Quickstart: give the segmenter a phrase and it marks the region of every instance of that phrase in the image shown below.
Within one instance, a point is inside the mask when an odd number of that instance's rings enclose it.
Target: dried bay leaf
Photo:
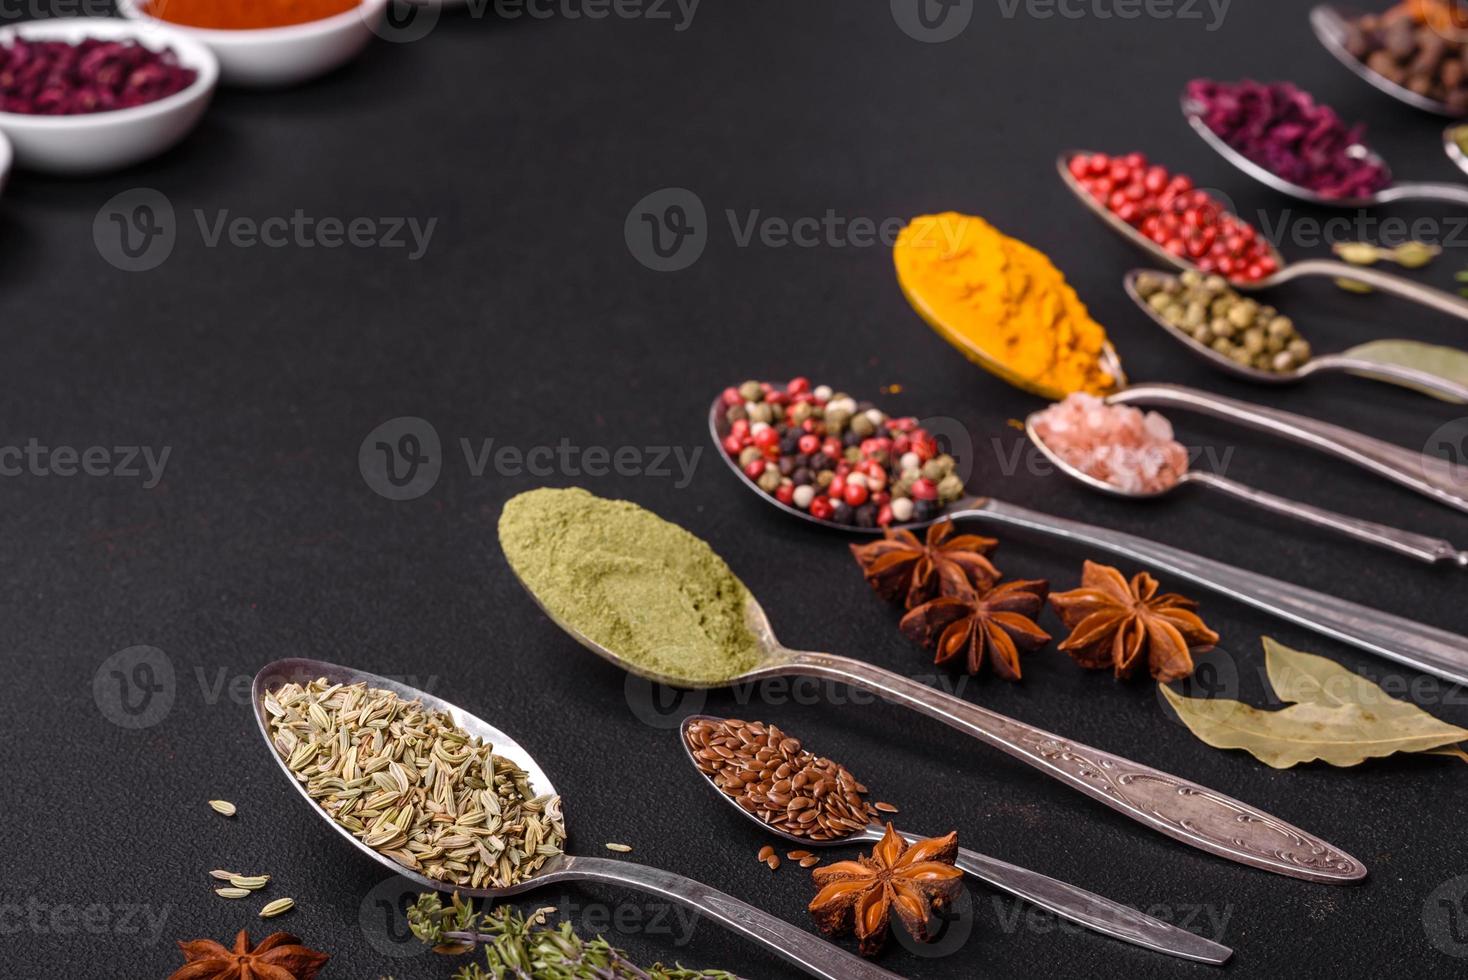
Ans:
[[[1463,385],[1468,385],[1468,351],[1415,341],[1387,339],[1370,342],[1345,351],[1345,356],[1380,364],[1406,367],[1426,372]],[[1458,405],[1462,402],[1431,390],[1414,385],[1381,378]],[[1364,370],[1351,373],[1369,374]]]
[[[1187,698],[1162,685],[1161,691],[1186,726],[1201,740],[1216,748],[1243,749],[1271,767],[1282,769],[1317,760],[1343,768],[1400,752],[1429,752],[1468,741],[1468,731],[1437,719],[1411,703],[1394,699],[1378,686],[1326,658],[1296,651],[1265,637],[1266,668],[1275,693],[1290,706],[1274,711],[1263,711],[1234,700]]]

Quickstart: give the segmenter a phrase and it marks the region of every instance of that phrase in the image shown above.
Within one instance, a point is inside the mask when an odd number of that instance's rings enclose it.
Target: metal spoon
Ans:
[[[1468,685],[1468,638],[1184,551],[1140,537],[1026,509],[985,496],[955,507],[938,519],[982,521],[1106,551],[1228,597],[1292,623],[1410,667],[1461,684]],[[783,503],[761,490],[721,448],[728,429],[721,400],[716,397],[710,408],[709,425],[716,452],[745,487],[765,503],[803,521],[848,534],[878,534],[880,529],[863,529],[816,518],[807,511]],[[920,530],[929,523],[907,524],[908,529]]]
[[[1069,884],[968,849],[959,848],[955,865],[974,877],[1086,928],[1145,948],[1195,961],[1219,965],[1231,958],[1232,949],[1166,923],[1138,911]],[[793,835],[758,818],[719,789],[693,758],[687,737],[688,726],[706,720],[720,720],[704,715],[694,715],[682,721],[680,741],[691,762],[719,798],[771,835],[806,848],[834,847],[882,841],[886,830],[879,821],[839,839],[817,840]],[[921,839],[918,835],[899,833],[909,843]]]
[[[290,782],[308,802],[310,810],[363,853],[395,873],[428,890],[450,892],[473,898],[505,898],[551,885],[592,880],[630,887],[686,906],[774,952],[811,975],[826,980],[895,980],[896,976],[766,912],[691,879],[644,865],[609,858],[563,855],[550,859],[533,878],[504,889],[468,889],[424,876],[371,849],[319,807],[273,746],[263,699],[267,691],[287,681],[306,682],[318,678],[346,685],[364,682],[371,687],[392,691],[402,698],[419,701],[427,708],[448,713],[459,727],[493,745],[496,752],[524,768],[539,793],[556,794],[549,777],[528,752],[506,734],[449,702],[383,676],[310,659],[284,659],[267,665],[253,678],[252,697],[257,724],[268,750]]]
[[[1130,491],[1089,474],[1072,464],[1052,448],[1037,432],[1036,413],[1026,418],[1025,431],[1032,443],[1064,474],[1091,488],[1110,495],[1131,499],[1155,499],[1166,495],[1184,484],[1201,485],[1276,513],[1430,564],[1447,564],[1468,570],[1468,552],[1459,551],[1450,542],[1347,516],[1264,492],[1217,474],[1190,468],[1171,486],[1154,492]]]
[[[1444,151],[1453,163],[1462,171],[1468,172],[1468,156],[1457,138],[1458,134],[1465,129],[1465,124],[1456,123],[1447,127],[1443,133],[1443,139]]]
[[[1241,153],[1217,134],[1203,119],[1203,106],[1184,95],[1181,101],[1183,114],[1195,132],[1222,157],[1240,170],[1272,189],[1312,204],[1337,207],[1363,208],[1407,200],[1438,201],[1468,205],[1468,187],[1449,183],[1409,182],[1394,183],[1366,197],[1331,197],[1289,181]],[[1348,154],[1386,166],[1381,157],[1368,147],[1357,143],[1348,150]]]
[[[736,686],[784,676],[804,676],[838,681],[911,708],[997,748],[1143,824],[1194,847],[1251,866],[1307,880],[1338,884],[1363,878],[1367,871],[1360,862],[1316,837],[1210,789],[1014,720],[867,662],[830,654],[792,650],[777,641],[762,608],[751,595],[744,614],[761,652],[760,663],[744,673],[721,682],[704,683],[658,673],[626,659],[556,616],[522,578],[522,585],[552,621],[588,649],[627,672],[670,687],[703,688]]]
[[[1315,374],[1325,372],[1346,372],[1412,388],[1431,390],[1446,398],[1460,402],[1468,402],[1468,387],[1433,373],[1400,365],[1384,364],[1342,354],[1317,355],[1296,368],[1286,371],[1269,371],[1243,364],[1199,341],[1182,329],[1163,318],[1140,294],[1137,287],[1138,277],[1148,275],[1176,279],[1171,274],[1153,270],[1132,270],[1124,276],[1124,287],[1129,297],[1155,322],[1194,353],[1227,372],[1260,383],[1277,385],[1298,383]]]
[[[1463,117],[1465,113],[1451,108],[1445,103],[1416,93],[1390,80],[1370,68],[1347,50],[1348,18],[1332,5],[1322,4],[1312,9],[1310,16],[1311,26],[1318,40],[1333,56],[1355,74],[1379,90],[1404,103],[1420,110],[1448,117]]]
[[[1278,265],[1278,271],[1263,279],[1251,282],[1230,280],[1230,286],[1241,291],[1258,291],[1278,286],[1302,277],[1319,276],[1360,282],[1379,290],[1464,319],[1468,319],[1468,302],[1451,294],[1373,269],[1334,260],[1309,259],[1289,264],[1271,243],[1268,250]],[[1165,266],[1182,270],[1197,268],[1190,260],[1173,254],[1110,211],[1103,202],[1097,200],[1069,171],[1068,161],[1086,151],[1070,150],[1061,153],[1057,159],[1057,169],[1066,185],[1084,205],[1113,229]]]

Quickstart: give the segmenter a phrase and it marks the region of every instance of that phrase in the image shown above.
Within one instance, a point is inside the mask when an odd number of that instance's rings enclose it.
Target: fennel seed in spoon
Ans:
[[[535,795],[527,773],[510,760],[494,754],[492,746],[458,728],[448,715],[365,684],[341,685],[318,679],[305,686],[293,682],[263,696],[273,745],[318,806],[366,845],[425,877],[475,889],[509,887],[531,877],[550,859],[562,853],[565,835],[559,795]]]

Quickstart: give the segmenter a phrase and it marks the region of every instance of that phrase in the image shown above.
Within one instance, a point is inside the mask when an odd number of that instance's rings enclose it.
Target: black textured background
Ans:
[[[445,978],[451,967],[393,942],[382,926],[387,876],[318,823],[261,745],[239,686],[270,659],[304,654],[414,678],[517,735],[557,779],[577,851],[630,842],[633,859],[690,875],[806,926],[807,875],[754,862],[763,835],[712,798],[684,761],[673,731],[630,710],[622,675],[564,638],[516,587],[495,543],[495,521],[505,498],[543,482],[578,485],[645,504],[710,540],[764,601],[782,638],[933,678],[933,669],[864,586],[840,539],[788,521],[752,498],[708,451],[687,488],[656,477],[472,477],[457,443],[704,448],[707,400],[729,381],[802,373],[867,396],[900,383],[893,410],[955,418],[973,434],[979,492],[1133,532],[1464,632],[1463,580],[1331,539],[1203,494],[1131,506],[999,461],[1016,446],[1008,421],[1040,404],[974,369],[922,325],[899,296],[884,247],[738,248],[724,213],[888,219],[949,207],[979,213],[1051,254],[1112,332],[1135,380],[1173,380],[1328,418],[1416,448],[1463,411],[1369,381],[1323,378],[1293,389],[1260,390],[1212,373],[1131,308],[1119,279],[1138,257],[1068,197],[1052,168],[1062,146],[1143,151],[1229,193],[1246,214],[1291,215],[1289,256],[1325,253],[1298,239],[1324,214],[1260,190],[1215,158],[1178,120],[1176,94],[1193,74],[1295,79],[1370,129],[1403,178],[1460,178],[1438,150],[1439,123],[1373,93],[1317,48],[1302,3],[1234,3],[1216,32],[1202,19],[1085,17],[1043,19],[975,0],[971,26],[949,44],[919,44],[898,28],[886,2],[704,2],[686,31],[665,20],[445,16],[425,41],[377,46],[348,70],[288,93],[225,92],[187,145],[134,171],[82,182],[16,174],[0,205],[0,317],[7,351],[0,444],[170,446],[165,480],[22,476],[0,479],[0,629],[6,713],[0,972],[13,977],[164,978],[179,962],[174,939],[266,932],[253,906],[213,898],[205,871],[220,866],[275,875],[266,897],[294,896],[299,908],[277,923],[333,955],[329,978]],[[1217,787],[1321,834],[1369,864],[1371,879],[1352,889],[1306,884],[1208,857],[1146,830],[1016,762],[904,710],[809,688],[763,701],[713,694],[708,709],[774,720],[856,770],[914,831],[959,831],[962,842],[1182,923],[1237,947],[1227,976],[1460,976],[1468,962],[1468,924],[1451,931],[1445,907],[1466,894],[1461,763],[1425,758],[1275,772],[1243,754],[1210,750],[1169,718],[1151,684],[1083,672],[1052,649],[1027,658],[1023,684],[975,679],[961,693],[994,709]],[[973,935],[949,956],[922,959],[895,945],[883,963],[908,977],[1208,977],[1219,973],[1068,929],[984,887],[973,888]],[[1328,459],[1182,416],[1185,441],[1232,450],[1231,475],[1305,500],[1468,543],[1464,517]],[[709,925],[687,937],[656,903],[632,893],[594,887],[532,895],[645,958],[731,968],[753,978],[794,976],[778,961]],[[1204,613],[1226,639],[1205,677],[1262,705],[1261,634],[1328,655],[1466,725],[1466,693],[1204,594]],[[428,255],[412,263],[401,249],[205,248],[193,215],[437,218]],[[1353,298],[1318,280],[1279,291],[1278,300],[1323,351],[1383,335],[1461,343],[1464,326],[1385,298]],[[622,233],[630,208],[648,193],[676,185],[698,193],[712,220],[708,251],[688,271],[660,275],[634,261]],[[446,446],[442,478],[421,499],[394,503],[371,491],[357,468],[358,447],[371,429],[399,415],[427,418]],[[94,247],[93,218],[114,195],[145,187],[164,193],[179,216],[178,246],[153,272],[119,272]],[[172,668],[171,709],[141,730],[115,725],[119,692],[107,658],[141,644]],[[1006,572],[1074,587],[1085,554],[1010,538],[999,553]],[[1425,277],[1446,287],[1467,259],[1460,211],[1400,206],[1458,241]],[[213,796],[239,804],[234,821],[209,812]]]

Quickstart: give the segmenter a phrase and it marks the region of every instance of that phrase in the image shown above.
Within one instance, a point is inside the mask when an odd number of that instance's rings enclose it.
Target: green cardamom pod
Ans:
[[[1375,246],[1362,242],[1341,243],[1334,246],[1334,251],[1341,259],[1350,264],[1364,266],[1373,265],[1382,258],[1382,252]]]
[[[1391,257],[1401,266],[1414,269],[1424,267],[1442,252],[1440,247],[1414,241],[1399,246],[1391,253]]]

